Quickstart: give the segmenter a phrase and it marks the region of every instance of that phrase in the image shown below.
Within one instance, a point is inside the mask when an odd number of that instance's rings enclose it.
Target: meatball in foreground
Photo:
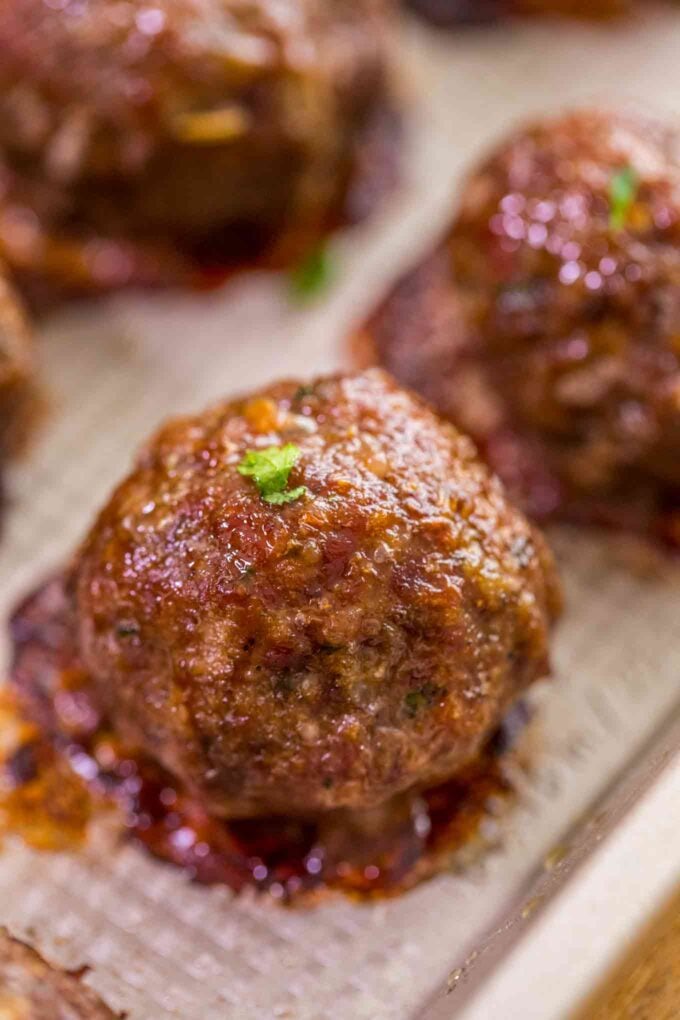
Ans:
[[[463,192],[460,213],[442,250],[403,285],[375,325],[378,344],[389,367],[408,382],[413,382],[478,440],[491,464],[534,516],[554,514],[647,530],[680,496],[680,146],[677,136],[659,124],[626,115],[589,110],[538,123],[512,136],[471,176]],[[410,304],[410,325],[399,325],[393,301]],[[419,373],[430,381],[426,388],[414,377]],[[409,349],[411,363],[397,352]]]
[[[387,77],[387,3],[383,0],[282,0],[159,0],[155,3],[102,0],[48,4],[40,0],[18,0],[0,6],[0,252],[27,283],[47,282],[64,291],[100,289],[131,283],[183,282],[199,269],[211,271],[270,252],[278,244],[293,261],[336,222],[365,216],[392,169],[389,165],[394,126]]]
[[[116,489],[73,564],[73,586],[80,650],[98,702],[125,740],[163,763],[216,814],[231,817],[267,814],[310,815],[336,807],[373,807],[401,791],[447,779],[474,755],[522,689],[548,672],[548,629],[559,604],[553,562],[541,537],[508,502],[500,484],[478,461],[472,443],[377,369],[357,376],[323,378],[309,386],[290,381],[165,426],[143,451],[132,474]]]

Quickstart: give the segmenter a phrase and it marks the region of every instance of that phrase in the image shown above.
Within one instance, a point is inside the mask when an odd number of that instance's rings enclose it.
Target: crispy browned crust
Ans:
[[[0,1014],[4,1020],[82,1020],[116,1020],[122,1015],[113,1013],[99,998],[95,993],[82,983],[83,971],[72,972],[54,967],[46,962],[37,952],[24,943],[11,937],[5,928],[0,928]]]
[[[360,375],[322,379],[307,387],[290,381],[165,426],[145,447],[132,473],[114,493],[79,552],[73,573],[80,651],[94,683],[93,694],[126,740],[164,763],[215,812],[226,815],[311,814],[331,808],[372,806],[415,784],[427,785],[449,777],[475,754],[519,692],[548,671],[548,630],[559,601],[553,563],[542,539],[507,501],[500,485],[478,461],[471,443],[377,369]],[[288,442],[301,450],[289,484],[307,486],[307,495],[279,508],[262,501],[254,484],[235,469],[248,449]]]
[[[78,292],[135,284],[189,283],[261,257],[295,260],[333,226],[367,214],[393,180],[398,145],[388,68],[388,0],[289,0],[274,5],[265,0],[161,0],[151,8],[141,0],[113,7],[107,0],[93,0],[73,19],[37,0],[0,5],[0,176],[3,198],[0,207],[0,249],[25,287]]]

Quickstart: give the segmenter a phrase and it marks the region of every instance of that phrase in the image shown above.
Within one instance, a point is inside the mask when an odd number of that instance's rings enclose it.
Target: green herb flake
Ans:
[[[297,500],[307,492],[306,486],[299,486],[291,490],[286,489],[291,471],[300,456],[301,451],[296,445],[289,443],[282,446],[271,446],[262,450],[248,450],[237,469],[242,476],[252,478],[256,485],[260,495],[265,502],[275,505],[281,505]]]
[[[334,275],[334,264],[328,249],[323,246],[319,246],[308,253],[306,257],[290,271],[289,284],[291,295],[299,301],[311,300],[317,297],[327,289],[331,282]]]
[[[275,505],[280,505],[295,501],[307,492],[306,486],[299,486],[291,490],[262,494],[262,497],[265,502]]]
[[[634,169],[630,166],[625,166],[616,171],[611,178],[609,190],[609,201],[610,205],[609,224],[611,229],[620,230],[624,228],[632,206],[636,197],[639,184],[638,177]]]

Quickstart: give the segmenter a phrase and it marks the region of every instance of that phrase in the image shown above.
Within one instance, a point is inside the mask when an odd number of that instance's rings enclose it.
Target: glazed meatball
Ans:
[[[152,5],[138,0],[90,0],[48,4],[41,0],[18,0],[0,6],[0,253],[29,280],[36,275],[65,290],[106,288],[130,282],[152,283],[182,280],[198,266],[210,270],[263,253],[279,243],[294,257],[293,233],[302,249],[337,221],[364,216],[381,188],[375,174],[390,175],[387,137],[394,128],[387,83],[387,0],[160,0]]]
[[[165,764],[215,814],[230,817],[280,813],[305,816],[333,808],[369,808],[402,791],[448,778],[475,754],[521,690],[547,673],[548,629],[559,602],[552,559],[541,537],[507,501],[501,485],[478,461],[472,443],[377,369],[361,375],[324,378],[308,386],[290,381],[165,426],[143,451],[132,473],[112,495],[77,556],[71,577],[80,653],[91,679],[93,697],[125,741]],[[275,492],[265,478],[285,458]]]
[[[590,110],[539,123],[512,136],[468,179],[459,214],[445,246],[401,287],[376,322],[377,344],[391,370],[423,391],[477,439],[491,463],[534,515],[560,514],[647,530],[667,507],[677,507],[680,490],[680,150],[677,136],[659,124],[627,115]],[[410,325],[398,324],[395,301],[410,304]]]

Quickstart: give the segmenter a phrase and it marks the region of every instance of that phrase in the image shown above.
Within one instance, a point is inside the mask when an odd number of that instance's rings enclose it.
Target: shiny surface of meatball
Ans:
[[[16,270],[45,276],[67,288],[108,287],[131,281],[156,282],[185,276],[192,260],[212,268],[239,258],[251,258],[294,229],[307,245],[334,220],[365,214],[372,185],[353,178],[368,138],[383,130],[387,100],[387,0],[161,0],[151,5],[138,0],[75,0],[54,4],[39,0],[0,4],[0,250]]]
[[[677,136],[656,123],[625,115],[587,110],[537,124],[511,136],[468,180],[454,229],[440,251],[399,287],[377,320],[376,340],[384,362],[398,377],[422,391],[476,439],[491,463],[532,515],[561,514],[645,529],[667,505],[677,506],[680,487],[680,147]],[[411,305],[408,319],[397,303]]]
[[[479,748],[521,689],[547,673],[547,630],[559,603],[552,560],[540,536],[508,502],[498,481],[479,463],[471,443],[378,370],[355,376],[322,379],[307,387],[288,382],[165,426],[142,452],[133,471],[111,497],[77,556],[72,577],[80,651],[97,699],[124,739],[162,762],[218,815],[241,816],[275,813],[307,815],[337,807],[371,807],[412,786],[430,784],[454,774]],[[307,491],[281,506],[264,501],[252,479],[237,471],[248,450],[293,443],[300,452],[289,478],[289,493],[305,486]]]
[[[549,465],[571,494],[615,499],[649,487],[680,486],[680,138],[656,124],[617,114],[585,112],[540,124],[511,138],[469,182],[451,240],[454,274],[479,326],[492,376],[512,423],[541,437]],[[623,184],[626,196],[616,197]]]

